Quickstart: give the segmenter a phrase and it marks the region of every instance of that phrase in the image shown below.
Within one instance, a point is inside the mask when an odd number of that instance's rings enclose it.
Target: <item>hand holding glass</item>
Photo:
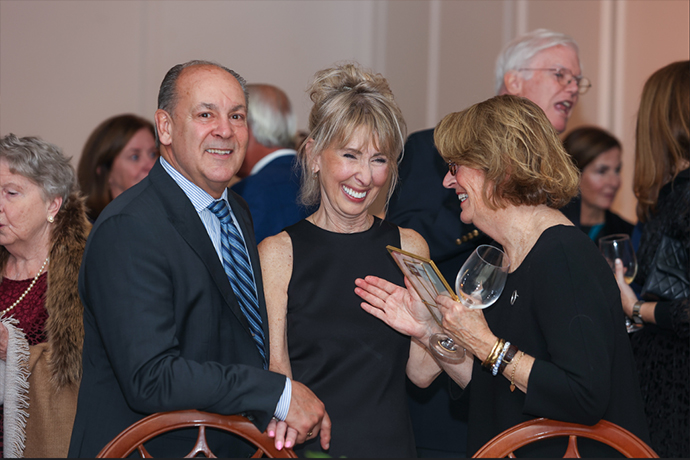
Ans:
[[[637,270],[637,263],[635,254],[630,237],[626,234],[613,234],[599,239],[599,247],[602,254],[615,274],[615,260],[620,259],[624,268],[624,278],[626,283],[629,284],[634,280]],[[634,323],[631,319],[625,316],[626,328],[629,333],[639,330],[642,326]]]
[[[509,258],[501,249],[488,245],[479,245],[463,265],[457,276],[455,287],[460,302],[467,308],[478,309],[486,308],[493,304],[500,296],[504,288],[510,264]],[[448,334],[439,333],[433,335],[430,339],[431,350],[439,358],[452,363],[460,362],[465,359],[466,349],[460,352],[460,348]]]

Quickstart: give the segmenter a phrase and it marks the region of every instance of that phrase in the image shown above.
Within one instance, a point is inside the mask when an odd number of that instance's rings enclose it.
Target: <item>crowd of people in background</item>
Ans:
[[[536,417],[592,425],[604,419],[627,429],[664,457],[690,457],[690,61],[672,62],[649,77],[642,91],[635,137],[633,191],[638,202],[636,225],[610,210],[620,186],[624,152],[616,136],[595,125],[566,130],[575,105],[593,84],[583,75],[577,43],[567,35],[542,28],[514,38],[496,58],[495,97],[444,117],[436,127],[407,135],[405,120],[386,77],[351,62],[316,71],[307,92],[313,103],[306,132],[298,132],[296,116],[285,92],[273,84],[247,83],[237,72],[212,61],[191,61],[172,67],[162,80],[153,121],[134,114],[115,115],[99,124],[86,140],[76,171],[60,148],[41,139],[4,134],[0,141],[0,442],[5,457],[93,457],[122,430],[152,413],[184,409],[243,415],[273,438],[277,449],[292,448],[299,456],[367,457],[470,456],[503,430]],[[482,243],[502,248],[511,262],[505,290],[497,302],[485,310],[472,309],[441,295],[436,300],[444,321],[435,319],[388,253],[391,246],[433,261],[451,285],[464,262]],[[596,247],[600,237],[623,233],[633,237],[639,268],[631,288],[618,261],[612,270]],[[195,442],[196,432],[160,436],[146,448],[156,456],[183,456]],[[445,361],[430,351],[430,335],[448,331],[467,355],[459,364]],[[252,453],[247,446],[220,432],[207,435],[214,452],[230,458]],[[561,456],[567,441],[522,449],[525,456]],[[579,451],[588,456],[614,455],[602,445],[584,444]],[[386,194],[385,218],[370,210],[380,193]],[[641,327],[627,334],[625,317]]]

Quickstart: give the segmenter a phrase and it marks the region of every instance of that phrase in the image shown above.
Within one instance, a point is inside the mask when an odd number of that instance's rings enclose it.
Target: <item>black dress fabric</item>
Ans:
[[[309,387],[324,403],[332,422],[332,440],[328,455],[332,457],[412,457],[416,454],[405,389],[406,366],[409,355],[410,339],[394,330],[361,308],[361,300],[354,292],[356,278],[374,275],[403,286],[403,276],[386,249],[387,244],[400,247],[399,228],[376,217],[373,226],[365,232],[350,234],[334,233],[322,229],[305,220],[287,228],[293,247],[293,268],[288,290],[287,323],[288,346],[293,378]],[[305,456],[308,451],[321,454],[319,440],[315,439],[295,448],[298,455]]]
[[[638,369],[647,418],[650,426],[651,446],[662,458],[690,458],[690,302],[688,298],[658,302],[655,311],[656,325],[648,324],[630,337]],[[686,169],[680,173],[673,182],[666,185],[660,192],[655,212],[645,224],[637,254],[638,268],[636,283],[643,285],[652,268],[652,261],[663,235],[678,239],[690,256],[690,170]],[[685,266],[685,272],[690,279],[690,268]]]
[[[536,359],[530,375],[526,394],[517,389],[511,393],[509,380],[500,374],[494,377],[475,358],[471,382],[468,443],[468,456],[472,455],[489,440],[503,431],[521,422],[540,417],[590,425],[604,419],[624,427],[645,441],[650,442],[630,343],[625,328],[619,291],[613,273],[590,239],[576,227],[558,225],[545,230],[519,267],[509,274],[503,294],[494,305],[484,310],[489,327],[496,336],[505,339]],[[518,457],[562,457],[565,452],[567,438],[530,445],[518,451]],[[604,457],[615,453],[606,446],[593,442],[579,442],[582,456]]]

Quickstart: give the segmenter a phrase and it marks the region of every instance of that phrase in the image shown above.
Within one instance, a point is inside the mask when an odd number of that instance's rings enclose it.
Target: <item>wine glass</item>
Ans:
[[[490,306],[499,298],[504,288],[510,263],[508,256],[501,249],[488,245],[479,245],[466,261],[458,273],[455,285],[459,301],[468,308],[477,309],[482,309]],[[432,352],[439,358],[449,362],[455,363],[463,361],[466,353],[465,349],[460,353],[460,348],[447,333],[436,333],[429,339]]]
[[[629,235],[625,234],[613,234],[599,239],[599,247],[602,254],[615,274],[615,260],[620,259],[624,268],[624,280],[629,285],[635,278],[637,271],[637,262],[634,250]],[[635,324],[626,314],[625,320],[628,333],[634,332],[640,329],[642,325]]]

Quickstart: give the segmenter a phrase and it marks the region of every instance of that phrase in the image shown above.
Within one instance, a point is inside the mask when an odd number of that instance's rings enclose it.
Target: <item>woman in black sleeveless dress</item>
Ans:
[[[371,273],[403,283],[403,277],[386,249],[389,244],[428,258],[428,247],[423,238],[412,230],[399,228],[370,214],[369,208],[390,178],[393,189],[397,172],[397,160],[403,146],[405,125],[386,80],[354,65],[349,64],[317,72],[309,93],[314,104],[310,116],[310,134],[300,150],[299,158],[303,169],[302,200],[306,205],[318,204],[318,210],[304,220],[265,240],[259,245],[270,326],[270,368],[306,385],[323,401],[332,423],[331,441],[327,455],[334,457],[411,457],[416,455],[405,390],[405,374],[418,385],[428,385],[441,370],[432,357],[420,346],[361,309],[361,299],[354,293],[355,279]],[[299,455],[323,452],[318,441],[308,436],[307,442],[295,449]],[[269,425],[269,432],[281,428]]]

